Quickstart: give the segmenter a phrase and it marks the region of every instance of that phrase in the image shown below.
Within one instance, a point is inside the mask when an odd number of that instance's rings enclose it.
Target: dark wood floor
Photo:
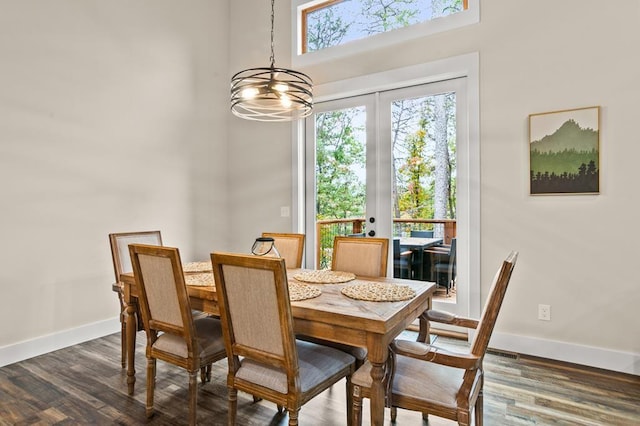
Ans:
[[[136,366],[138,380],[134,397],[127,396],[125,371],[120,368],[119,333],[0,368],[0,425],[31,425],[122,424],[177,425],[186,423],[187,375],[182,370],[158,361],[156,413],[148,422],[145,417],[145,381],[144,336],[141,332],[138,337]],[[640,377],[575,366],[526,357],[513,358],[492,353],[486,356],[485,425],[640,425]],[[199,388],[198,419],[200,424],[225,425],[227,417],[225,374],[227,365],[225,359],[215,364],[211,382]],[[299,421],[303,425],[342,425],[346,423],[344,381],[302,407]],[[278,416],[275,405],[264,401],[253,403],[249,395],[239,394],[239,425],[287,425],[287,416]],[[398,425],[423,425],[420,414],[398,409]],[[455,423],[432,417],[429,426],[451,425]],[[456,346],[462,343],[438,337],[440,342]],[[390,424],[388,410],[385,424]]]

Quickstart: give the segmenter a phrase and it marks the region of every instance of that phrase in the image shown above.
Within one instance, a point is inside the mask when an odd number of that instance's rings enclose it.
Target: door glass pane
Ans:
[[[432,231],[435,238],[441,238],[447,245],[455,234],[455,230],[444,219],[456,219],[456,97],[454,92],[442,94],[396,100],[391,105],[391,130],[393,161],[393,199],[394,237],[427,236],[418,234],[414,231]],[[394,276],[431,281],[437,281],[443,285],[455,277],[437,274],[433,268],[435,263],[442,261],[444,257],[432,256],[425,252],[414,251],[413,256],[406,255],[406,247],[400,247],[401,251],[410,259],[402,259],[401,268],[394,268]]]
[[[330,111],[316,114],[315,126],[316,136],[316,162],[315,166],[316,192],[316,223],[320,231],[317,235],[320,240],[319,267],[324,269],[330,267],[334,236],[364,233],[364,226],[366,186],[366,134],[365,130],[366,110],[363,106]]]

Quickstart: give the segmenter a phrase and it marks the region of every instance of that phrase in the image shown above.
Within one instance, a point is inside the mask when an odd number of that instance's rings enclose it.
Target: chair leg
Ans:
[[[196,425],[196,420],[197,398],[197,380],[198,370],[189,371],[189,425],[194,426]]]
[[[361,390],[359,386],[353,386],[353,387],[350,393],[352,394],[352,426],[362,426],[362,398],[360,394]]]
[[[237,389],[230,387],[228,389],[228,401],[229,405],[228,412],[228,426],[235,426],[236,422],[237,404]]]
[[[211,374],[212,364],[208,364],[208,365],[201,367],[200,372],[201,377],[201,381],[203,384],[211,381]]]
[[[289,426],[298,426],[298,422],[299,408],[297,409],[292,409],[288,410],[289,416]]]
[[[353,404],[353,395],[350,376],[347,376],[346,380],[347,410],[347,423],[346,423],[348,426],[353,418],[354,405]]]
[[[396,422],[397,416],[397,407],[392,407],[390,408],[391,414],[391,422],[394,423]]]
[[[483,390],[481,389],[477,398],[475,406],[475,411],[474,415],[475,419],[475,425],[478,426],[482,426],[483,422]]]
[[[122,309],[120,314],[121,330],[121,364],[122,368],[126,368],[126,322],[124,316],[124,312]]]
[[[156,364],[156,358],[147,358],[147,387],[146,410],[146,415],[148,419],[153,415],[154,397],[155,386]]]

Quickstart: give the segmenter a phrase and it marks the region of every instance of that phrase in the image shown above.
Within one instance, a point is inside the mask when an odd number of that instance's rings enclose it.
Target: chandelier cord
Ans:
[[[244,119],[268,122],[291,121],[307,117],[312,113],[313,105],[313,84],[311,78],[304,73],[290,69],[275,67],[275,0],[271,0],[270,67],[248,68],[233,75],[231,79],[231,110],[234,115]]]
[[[274,68],[275,61],[274,48],[274,14],[275,16],[274,10],[274,6],[275,0],[271,0],[271,46],[270,44],[271,52],[270,62],[271,64],[271,68]]]

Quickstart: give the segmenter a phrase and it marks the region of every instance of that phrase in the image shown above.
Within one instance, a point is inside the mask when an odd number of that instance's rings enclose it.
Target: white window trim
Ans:
[[[397,44],[422,37],[478,23],[480,22],[479,0],[469,0],[468,9],[454,14],[398,29],[351,41],[344,44],[327,48],[317,51],[301,54],[302,47],[299,42],[302,36],[301,15],[303,9],[322,2],[324,0],[292,0],[291,17],[292,32],[291,49],[291,61],[294,68],[307,66],[372,50]]]

